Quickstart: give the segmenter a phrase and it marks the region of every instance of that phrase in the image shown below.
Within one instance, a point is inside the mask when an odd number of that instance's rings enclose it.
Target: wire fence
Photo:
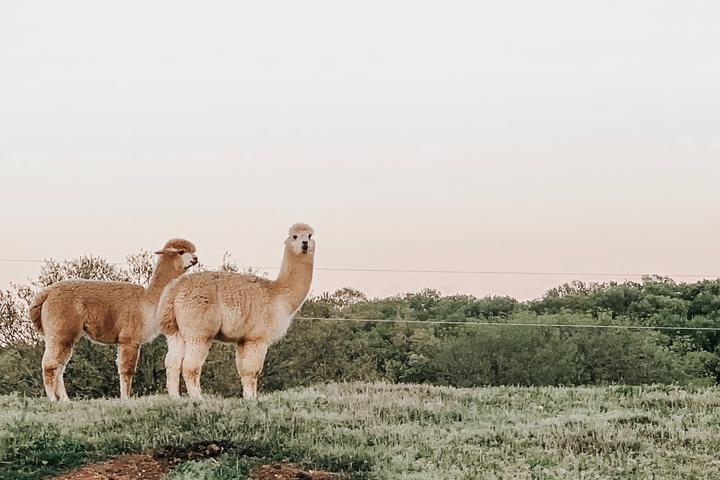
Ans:
[[[306,321],[319,321],[365,323],[382,323],[461,326],[476,327],[500,327],[505,326],[539,328],[605,329],[626,330],[636,330],[697,331],[720,332],[720,327],[704,327],[659,325],[655,326],[647,325],[579,324],[478,321],[473,319],[457,320],[432,320],[379,319],[361,318],[321,317],[296,316],[295,320]],[[644,277],[650,275],[635,273],[531,271],[518,271],[462,270],[444,269],[440,270],[428,269],[370,268],[316,267],[315,270],[324,271],[347,272],[443,274],[478,275],[556,276],[630,277]],[[720,278],[720,275],[710,274],[670,274],[669,277],[686,278]],[[38,264],[45,263],[47,260],[4,258],[0,258],[0,262],[31,263]],[[241,268],[263,270],[279,270],[278,266],[237,266]],[[113,265],[128,265],[127,262],[108,262]],[[204,265],[209,268],[219,268],[223,265]]]
[[[518,276],[548,276],[571,277],[615,277],[638,278],[654,275],[649,273],[607,272],[547,271],[474,270],[450,269],[416,269],[394,268],[367,268],[345,267],[314,267],[318,271],[364,273],[389,273],[402,274],[406,273],[421,274],[481,275]],[[705,278],[720,278],[720,274],[708,273],[681,273],[677,274],[657,275],[662,277],[700,279]],[[47,260],[27,259],[0,258],[0,262],[11,263],[33,263],[42,264]],[[278,266],[237,265],[242,269],[275,270],[280,270]],[[107,262],[113,265],[120,266],[128,265],[128,262]],[[208,268],[219,268],[223,265],[203,265]]]
[[[720,332],[720,326],[716,327],[702,327],[662,325],[658,326],[638,325],[585,324],[540,323],[518,322],[499,322],[477,321],[470,320],[464,321],[438,320],[419,320],[385,319],[349,318],[333,317],[318,317],[296,316],[294,320],[309,321],[354,322],[355,323],[385,323],[408,324],[435,325],[474,326],[484,326],[501,327],[505,326],[522,327],[551,328],[596,329],[639,330],[661,330],[684,331],[705,331]]]

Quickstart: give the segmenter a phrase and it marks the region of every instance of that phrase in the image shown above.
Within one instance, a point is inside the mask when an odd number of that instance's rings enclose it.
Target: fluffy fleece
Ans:
[[[159,256],[148,288],[129,283],[76,280],[58,282],[38,293],[30,308],[30,317],[34,325],[45,341],[45,349],[42,361],[43,379],[47,395],[51,401],[68,400],[63,378],[65,367],[72,354],[73,347],[83,333],[94,342],[106,344],[118,344],[118,369],[120,376],[120,391],[122,399],[129,397],[134,374],[141,345],[154,339],[159,333],[159,326],[156,320],[155,311],[164,287],[198,262],[194,244],[181,238],[168,241],[163,249],[156,252]]]
[[[181,371],[189,394],[193,398],[201,397],[200,374],[213,340],[236,344],[236,366],[242,382],[244,398],[257,397],[257,378],[261,371],[268,347],[283,336],[289,327],[292,316],[301,306],[309,291],[312,279],[315,248],[312,228],[304,224],[295,224],[290,229],[285,244],[284,258],[277,279],[272,281],[251,275],[225,272],[204,272],[184,276],[172,282],[164,292],[158,307],[161,330],[167,337],[168,353],[165,360],[168,392],[171,397],[179,398],[179,379]]]

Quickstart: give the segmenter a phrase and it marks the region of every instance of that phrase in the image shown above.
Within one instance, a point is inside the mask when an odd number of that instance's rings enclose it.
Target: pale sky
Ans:
[[[278,266],[287,227],[299,220],[316,227],[318,267],[657,273],[720,275],[720,27],[720,3],[712,1],[527,2],[396,1],[334,2],[4,2],[0,8],[0,257],[22,259],[67,258],[90,252],[120,262],[127,253],[160,247],[169,237],[184,236],[197,244],[202,263],[217,264],[226,249],[241,264]],[[356,273],[317,271],[314,293],[351,285],[375,297],[431,287],[446,293],[497,294],[529,299],[572,277],[544,276]],[[39,265],[0,262],[0,288],[36,275]]]

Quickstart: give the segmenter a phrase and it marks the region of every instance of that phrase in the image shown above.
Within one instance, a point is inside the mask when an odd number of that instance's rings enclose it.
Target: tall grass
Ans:
[[[254,464],[285,459],[311,467],[343,472],[354,478],[451,479],[650,478],[661,479],[720,478],[720,388],[631,387],[539,388],[498,387],[463,389],[430,386],[353,383],[311,387],[264,395],[256,402],[233,399],[210,398],[198,403],[187,400],[175,402],[161,396],[133,399],[124,403],[117,400],[92,400],[52,406],[44,400],[10,396],[0,397],[0,478],[34,479],[86,462],[128,452],[137,452],[168,446],[182,446],[205,440],[224,440],[234,445],[234,450],[215,461],[197,461],[180,466],[170,475],[174,478],[243,478]]]

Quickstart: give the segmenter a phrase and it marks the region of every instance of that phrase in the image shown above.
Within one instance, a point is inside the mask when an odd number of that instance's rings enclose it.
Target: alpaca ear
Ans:
[[[166,248],[159,250],[154,252],[154,253],[159,255],[162,254],[173,253],[177,252],[177,250],[173,248]]]
[[[153,253],[159,255],[167,252],[166,251],[165,249],[164,249],[156,251]]]

